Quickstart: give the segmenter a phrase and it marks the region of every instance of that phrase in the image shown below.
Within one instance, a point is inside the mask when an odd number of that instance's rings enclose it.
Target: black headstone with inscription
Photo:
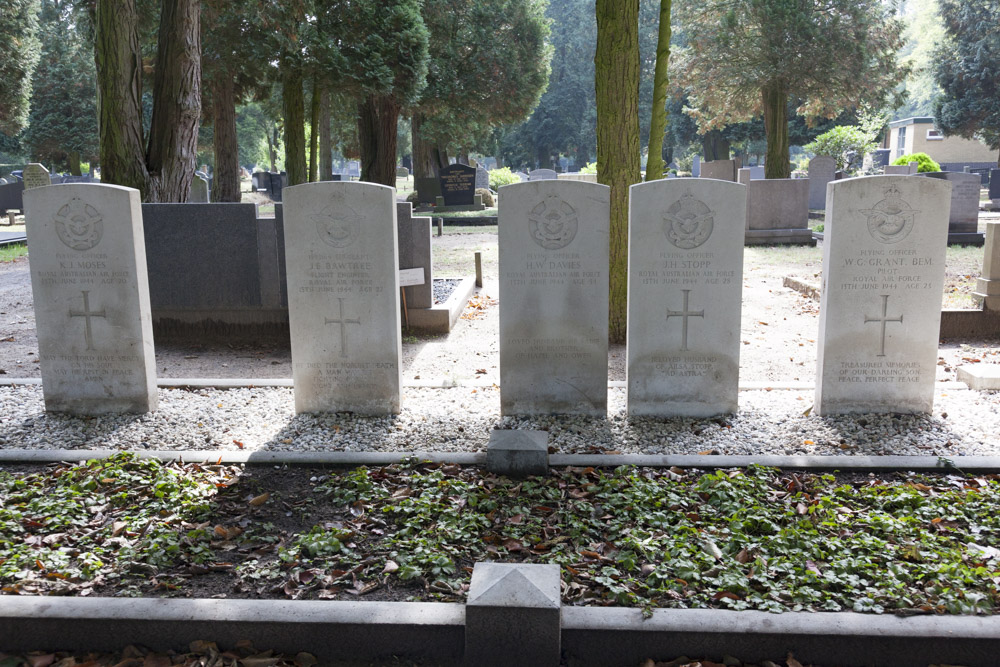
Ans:
[[[989,194],[989,199],[1000,199],[1000,169],[993,169],[990,171]]]
[[[476,182],[476,168],[456,163],[443,168],[439,171],[439,178],[442,197],[446,206],[453,206],[472,205],[474,202]]]

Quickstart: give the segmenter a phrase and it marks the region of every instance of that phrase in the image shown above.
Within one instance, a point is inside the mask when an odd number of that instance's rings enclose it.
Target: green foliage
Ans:
[[[803,147],[804,150],[813,154],[834,157],[838,170],[854,171],[860,167],[866,155],[874,151],[878,147],[877,136],[887,120],[887,115],[873,113],[866,109],[859,114],[861,122],[857,125],[838,126],[818,136],[811,142]]]
[[[935,124],[944,134],[981,139],[995,150],[1000,149],[1000,20],[1000,0],[979,0],[972,2],[961,0],[940,0],[940,11],[945,23],[946,37],[935,52],[935,80],[944,92],[934,103]]]
[[[597,174],[597,162],[595,161],[593,162],[589,162],[584,166],[579,169],[580,173],[593,174]]]
[[[42,55],[35,72],[28,129],[23,133],[22,142],[29,150],[33,160],[46,163],[58,170],[68,170],[73,160],[96,160],[98,149],[96,74],[92,45],[79,32],[67,3],[54,0],[43,0],[39,18],[42,49]]]
[[[0,132],[9,136],[18,134],[27,125],[32,87],[32,76],[40,56],[40,41],[38,35],[39,0],[5,0],[0,7]]]
[[[13,261],[22,257],[27,256],[28,252],[26,244],[8,244],[0,247],[0,263]]]
[[[907,165],[912,162],[918,162],[918,173],[931,172],[936,172],[940,171],[940,165],[936,162],[927,154],[922,152],[904,155],[894,160],[891,164],[896,165]]]
[[[497,192],[500,187],[521,182],[520,177],[511,171],[509,167],[494,169],[489,171],[489,188]]]
[[[904,46],[899,53],[900,60],[910,66],[910,73],[900,87],[906,92],[906,103],[894,113],[896,118],[904,118],[917,116],[929,116],[933,114],[934,100],[942,92],[934,78],[936,63],[935,49],[945,36],[944,24],[938,11],[938,0],[907,0],[903,5],[905,26],[904,36]]]

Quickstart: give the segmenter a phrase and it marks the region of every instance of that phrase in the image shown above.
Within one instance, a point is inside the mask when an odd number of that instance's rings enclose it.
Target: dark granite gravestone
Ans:
[[[888,166],[891,151],[888,149],[876,149],[872,155],[872,163],[875,168]]]
[[[360,167],[360,162],[356,161],[350,161],[347,166],[347,176],[355,178],[360,178],[361,174]]]
[[[441,188],[440,181],[435,177],[427,178],[415,178],[415,188],[418,194],[419,203],[424,204],[435,204],[437,197],[441,196]]]
[[[23,211],[23,199],[24,185],[23,181],[19,180],[17,182],[0,185],[0,212],[11,210]]]
[[[257,172],[252,175],[252,185],[253,191],[258,192],[262,191],[269,192],[270,188],[270,174],[267,172]]]
[[[1000,199],[1000,169],[993,169],[990,171],[989,194],[989,198],[992,200]]]
[[[476,181],[476,168],[456,163],[440,170],[439,175],[441,194],[444,200],[444,206],[461,206],[474,204]]]
[[[275,202],[282,202],[282,191],[285,181],[285,175],[283,171],[281,174],[275,173],[270,173],[270,178],[269,197]]]

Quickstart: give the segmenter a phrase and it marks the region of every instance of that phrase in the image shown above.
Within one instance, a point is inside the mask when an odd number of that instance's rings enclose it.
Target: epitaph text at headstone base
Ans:
[[[473,205],[475,198],[476,176],[476,168],[457,163],[440,169],[439,174],[439,179],[442,197],[446,206],[454,206]]]
[[[941,314],[948,215],[951,185],[946,181],[898,176],[878,176],[837,181],[828,185],[826,219],[829,223],[823,246],[823,270],[815,409],[822,415],[845,413],[928,413],[932,408]]]
[[[31,249],[31,278],[46,410],[76,414],[143,413],[157,409],[157,392],[147,270],[139,192],[125,187],[91,184],[66,184],[29,190],[24,194],[29,210],[27,224],[28,243]]]
[[[23,171],[23,176],[24,186],[26,190],[47,186],[52,184],[50,175],[47,169],[42,165],[38,163],[30,163]]]
[[[633,186],[630,190],[628,328],[628,411],[630,415],[704,417],[736,411],[738,393],[742,276],[747,190],[743,185],[707,179],[680,179],[669,182],[662,180]]]
[[[825,210],[826,185],[831,181],[836,180],[836,161],[833,157],[825,156],[816,156],[809,161],[808,169],[809,187],[809,193],[808,208],[816,210]]]
[[[414,217],[411,202],[397,202],[397,233],[399,253],[399,269],[421,268],[424,273],[423,283],[405,287],[407,308],[431,308],[434,304],[432,266],[431,218],[422,216]]]
[[[607,407],[608,347],[609,187],[577,181],[546,180],[502,186],[499,227],[501,412],[505,414],[573,414],[604,415]]]
[[[958,172],[929,172],[917,175],[920,177],[944,180],[952,183],[950,212],[948,221],[950,233],[976,233],[978,229],[979,206],[981,185],[981,177],[977,174]]]
[[[367,183],[323,182],[286,188],[284,205],[284,227],[294,393],[297,412],[350,412],[372,415],[399,413],[400,405],[401,368],[400,307],[394,188]]]

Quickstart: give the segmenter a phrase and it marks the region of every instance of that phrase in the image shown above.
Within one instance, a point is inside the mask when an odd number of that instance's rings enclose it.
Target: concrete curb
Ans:
[[[947,459],[930,456],[767,456],[550,454],[549,462],[550,467],[616,467],[621,466],[698,468],[702,469],[735,468],[759,465],[782,469],[867,472],[892,471],[952,472],[956,469],[966,472],[987,472],[1000,470],[1000,456],[960,456]],[[440,463],[454,463],[462,465],[486,465],[486,452],[415,451],[411,452],[306,452],[215,450],[145,450],[132,452],[140,458],[167,461],[181,460],[200,463],[298,465],[344,467],[363,465],[374,466],[388,465],[412,458]],[[0,463],[46,463],[107,458],[124,450],[64,450],[0,449]]]
[[[231,648],[240,640],[252,639],[254,646],[292,655],[304,651],[315,654],[322,665],[334,660],[374,660],[403,655],[417,656],[458,664],[463,653],[465,608],[462,604],[428,603],[292,601],[201,599],[189,600],[159,599],[63,598],[3,596],[0,600],[0,647],[7,652],[23,652],[44,647],[54,650],[113,651],[134,643],[156,650],[186,651],[192,641],[203,639],[217,642],[221,648]]]
[[[460,664],[464,650],[465,608],[462,604],[431,603],[138,599],[22,597],[0,597],[0,646],[9,653],[36,650],[112,651],[134,642],[156,650],[186,650],[191,640],[208,639],[227,649],[244,639],[252,639],[255,646],[293,655],[302,650],[314,654],[323,665],[338,660],[374,660],[396,656],[437,660],[444,664]],[[900,618],[888,615],[788,612],[780,615],[754,611],[698,610],[657,610],[646,620],[638,608],[579,608],[561,608],[561,645],[568,665],[634,665],[647,658],[666,659],[681,655],[719,657],[730,654],[750,662],[780,658],[791,651],[800,662],[828,665],[886,665],[923,667],[931,663],[991,665],[1000,651],[1000,617],[964,616]]]
[[[289,388],[293,386],[292,378],[159,378],[156,385],[160,388],[212,388],[221,389],[244,388],[266,388],[270,387]],[[474,388],[492,387],[497,383],[490,380],[477,380],[473,379],[459,380],[445,378],[424,380],[404,380],[402,386],[406,388],[421,388],[444,389],[469,387]],[[739,384],[739,391],[802,391],[813,392],[816,386],[811,382],[795,381],[787,382],[747,382]],[[24,385],[42,385],[41,378],[0,378],[0,387]],[[965,391],[969,388],[963,382],[934,382],[935,391]],[[612,389],[626,389],[626,381],[608,381],[608,387]]]

